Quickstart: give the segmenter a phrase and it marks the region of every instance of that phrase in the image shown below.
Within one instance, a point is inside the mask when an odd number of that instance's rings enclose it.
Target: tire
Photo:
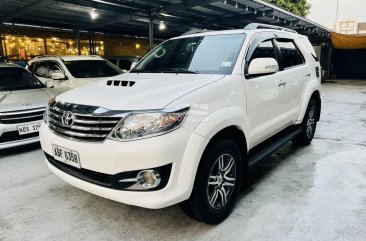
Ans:
[[[208,224],[217,224],[223,221],[231,212],[235,203],[240,188],[243,175],[242,165],[243,166],[241,153],[237,145],[234,141],[227,139],[219,141],[208,147],[201,160],[196,176],[196,178],[192,193],[189,199],[180,204],[182,209],[187,215],[196,220]]]
[[[305,146],[309,145],[312,141],[316,130],[318,114],[318,109],[319,107],[317,103],[314,99],[311,99],[308,106],[302,123],[300,124],[302,129],[301,133],[291,141],[296,145],[301,146]]]

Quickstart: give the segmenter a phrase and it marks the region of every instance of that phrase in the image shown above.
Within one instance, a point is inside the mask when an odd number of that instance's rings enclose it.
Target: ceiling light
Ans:
[[[92,20],[96,20],[94,19],[98,18],[99,15],[96,11],[96,9],[91,9],[91,11],[89,13]]]
[[[238,8],[238,2],[236,2],[235,7],[236,8]]]
[[[264,10],[262,14],[264,17],[266,14]]]
[[[166,29],[166,25],[165,25],[164,21],[160,21],[159,28],[160,31],[162,31]]]
[[[248,5],[247,5],[245,10],[248,11],[249,11],[249,9]]]
[[[254,14],[257,14],[257,9],[255,9]]]
[[[227,0],[224,0],[224,4],[227,4]]]

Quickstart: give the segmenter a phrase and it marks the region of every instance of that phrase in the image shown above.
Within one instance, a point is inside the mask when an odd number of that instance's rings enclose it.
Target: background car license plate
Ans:
[[[52,146],[54,157],[57,160],[64,163],[80,169],[81,168],[79,154],[75,151],[69,149],[56,145],[52,145]]]
[[[41,126],[42,122],[35,122],[37,123],[26,124],[28,125],[17,126],[19,135],[29,134],[32,133],[39,132],[39,130]]]

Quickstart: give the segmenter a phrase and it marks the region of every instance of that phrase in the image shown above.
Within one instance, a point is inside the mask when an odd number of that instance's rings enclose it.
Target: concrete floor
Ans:
[[[243,192],[231,216],[220,225],[210,226],[198,223],[185,216],[177,205],[161,210],[150,210],[129,206],[98,197],[73,187],[60,180],[47,169],[43,161],[43,155],[38,146],[30,148],[0,153],[0,240],[181,240],[250,240],[307,241],[366,240],[366,81],[336,81],[339,83],[326,83],[323,89],[323,111],[314,142],[310,146],[298,149],[289,144],[272,156],[252,173],[248,187]]]

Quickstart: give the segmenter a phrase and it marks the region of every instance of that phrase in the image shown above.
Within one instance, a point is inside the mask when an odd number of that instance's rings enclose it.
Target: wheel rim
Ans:
[[[313,135],[315,127],[315,105],[312,105],[309,111],[308,116],[306,131],[307,136],[309,139]]]
[[[236,179],[236,166],[234,158],[228,154],[223,154],[216,160],[211,170],[208,182],[207,193],[208,200],[212,208],[219,209],[223,207],[227,204],[231,197],[234,190]]]

